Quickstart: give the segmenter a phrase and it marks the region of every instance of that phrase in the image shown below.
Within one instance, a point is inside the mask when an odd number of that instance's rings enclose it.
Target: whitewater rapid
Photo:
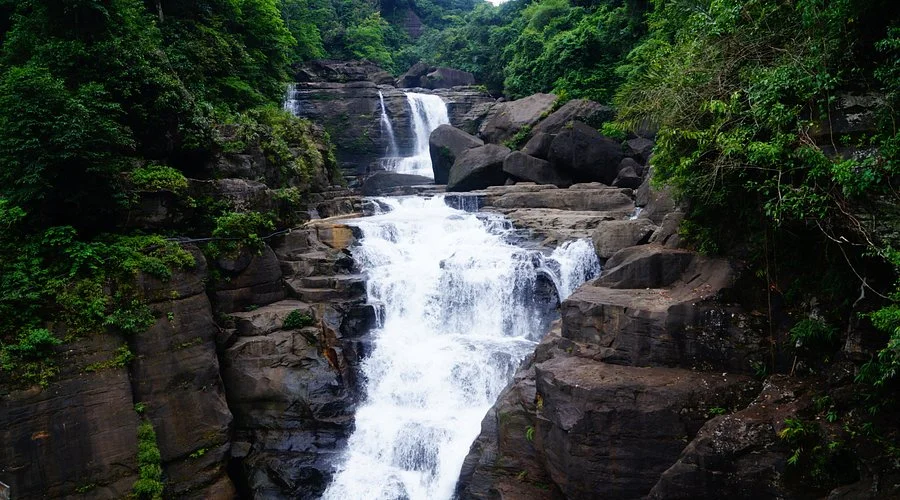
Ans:
[[[599,264],[589,241],[568,242],[550,254],[517,247],[510,222],[497,215],[468,213],[448,207],[441,197],[376,200],[385,213],[348,222],[358,227],[362,235],[353,257],[367,276],[367,300],[381,309],[379,327],[371,333],[375,349],[362,365],[366,398],[356,413],[355,425],[344,460],[323,498],[331,500],[435,500],[452,498],[460,469],[470,446],[479,433],[481,420],[510,380],[521,360],[531,352],[546,330],[548,318],[539,291],[552,286],[563,299],[579,285],[599,273]]]

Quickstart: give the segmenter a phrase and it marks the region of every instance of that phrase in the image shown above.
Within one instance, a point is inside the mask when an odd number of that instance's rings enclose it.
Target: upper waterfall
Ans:
[[[429,94],[413,93],[405,93],[410,109],[412,134],[414,139],[414,147],[411,155],[401,158],[388,158],[385,163],[387,169],[400,173],[413,174],[433,178],[433,173],[429,147],[429,138],[432,131],[442,124],[450,124],[446,103],[438,96]]]
[[[398,149],[392,124],[390,118],[387,113],[383,94],[380,90],[378,93],[381,113],[380,121],[382,136],[386,136],[388,140],[388,144],[385,152],[387,157],[392,158],[399,156]]]
[[[391,211],[350,222],[359,228],[363,236],[354,251],[355,261],[368,274],[367,289],[368,302],[384,307],[380,327],[371,333],[375,348],[362,364],[366,385],[366,399],[357,412],[354,431],[349,440],[345,460],[323,498],[331,500],[360,499],[391,499],[427,500],[452,498],[463,460],[479,431],[482,418],[512,377],[520,361],[533,350],[550,321],[547,312],[555,304],[553,287],[561,299],[600,270],[591,242],[574,242],[561,247],[549,255],[515,246],[511,222],[498,215],[469,213],[449,208],[441,197],[377,200]]]

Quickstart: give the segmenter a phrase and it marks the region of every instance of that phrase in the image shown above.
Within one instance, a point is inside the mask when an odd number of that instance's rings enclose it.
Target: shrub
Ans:
[[[167,190],[176,193],[182,192],[188,188],[188,182],[184,175],[179,171],[173,168],[166,166],[153,164],[149,164],[138,168],[131,172],[130,177],[132,183],[137,190],[150,191]]]
[[[309,314],[305,313],[298,309],[293,311],[288,314],[284,321],[283,326],[284,329],[298,329],[314,325],[315,323],[314,319]]]

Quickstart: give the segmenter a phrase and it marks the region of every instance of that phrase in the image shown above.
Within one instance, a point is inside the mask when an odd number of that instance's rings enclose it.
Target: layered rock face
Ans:
[[[381,113],[379,91],[383,96],[385,107],[392,123],[397,144],[401,154],[412,151],[413,141],[410,111],[405,90],[395,87],[393,79],[389,75],[370,63],[362,61],[346,62],[319,61],[299,68],[296,73],[297,85],[292,97],[296,105],[294,112],[323,126],[329,133],[336,147],[336,156],[346,177],[356,177],[373,168],[388,150],[388,138],[382,133],[380,119]],[[456,73],[451,74],[449,69],[440,68],[433,75],[429,73],[425,77],[452,83],[452,88],[440,85],[429,85],[429,92],[440,96],[446,103],[451,124],[462,129],[476,130],[495,99],[474,87],[469,87],[473,82],[466,78],[459,79]],[[424,87],[420,84],[401,84],[401,86]]]

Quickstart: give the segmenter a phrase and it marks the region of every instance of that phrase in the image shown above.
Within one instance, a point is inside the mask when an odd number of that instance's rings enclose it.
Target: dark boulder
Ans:
[[[571,127],[564,128],[552,141],[548,158],[555,167],[570,171],[576,181],[591,182],[595,181],[610,185],[614,180],[618,172],[618,167],[623,157],[621,145],[617,142],[603,136],[595,129],[581,122],[573,122]]]
[[[440,126],[431,133],[429,140],[429,147],[434,175],[434,183],[439,184],[446,184],[453,164],[461,153],[465,150],[485,145],[482,140],[450,125],[444,125]]]
[[[558,133],[569,123],[576,121],[582,122],[593,127],[598,127],[605,122],[614,118],[614,110],[608,106],[602,105],[596,102],[583,99],[575,99],[568,102],[552,113],[535,126],[532,132],[535,134],[542,133],[553,135]]]
[[[492,144],[482,146],[466,150],[457,158],[451,169],[447,185],[447,191],[464,191],[487,188],[488,186],[501,185],[505,183],[507,176],[503,171],[503,162],[510,153],[508,148]]]
[[[396,84],[397,88],[410,88],[421,87],[421,78],[427,74],[431,67],[425,63],[419,62],[410,67],[406,72],[397,79]]]
[[[635,159],[639,164],[646,165],[652,152],[654,144],[652,140],[641,137],[628,140],[625,144],[625,154],[630,157]]]
[[[657,228],[652,222],[646,219],[635,219],[633,220],[613,220],[599,222],[594,232],[592,238],[597,255],[601,259],[608,259],[622,249],[647,242]]]
[[[555,136],[553,135],[540,132],[533,135],[521,150],[523,153],[542,159],[547,159],[552,142]]]
[[[387,194],[394,189],[399,187],[419,185],[432,184],[434,181],[428,177],[416,175],[384,171],[379,171],[369,176],[363,182],[361,188],[363,195],[368,196],[375,196]]]
[[[556,96],[551,94],[535,94],[524,98],[499,104],[491,109],[488,116],[482,124],[478,134],[485,142],[498,144],[510,138],[525,127],[531,127],[537,124],[552,108],[556,100]]]
[[[474,75],[471,73],[455,69],[443,67],[438,67],[421,78],[421,86],[429,89],[450,88],[458,86],[465,86],[474,85],[475,81]]]
[[[521,152],[517,151],[510,154],[505,160],[503,164],[503,171],[516,178],[541,184],[551,184],[560,187],[567,187],[573,183],[570,176],[553,168],[551,164],[544,160],[530,156]]]

